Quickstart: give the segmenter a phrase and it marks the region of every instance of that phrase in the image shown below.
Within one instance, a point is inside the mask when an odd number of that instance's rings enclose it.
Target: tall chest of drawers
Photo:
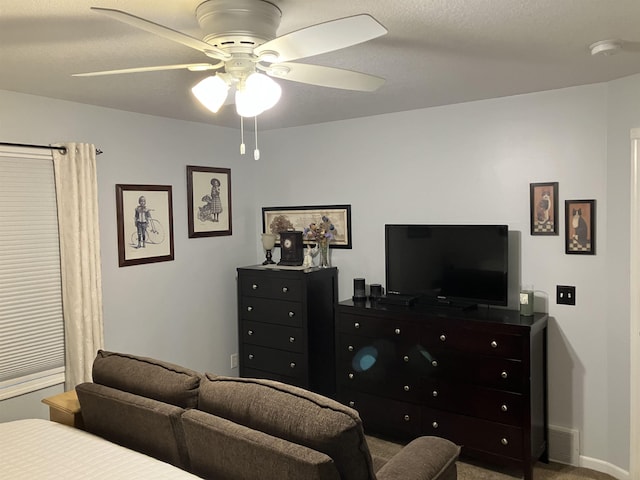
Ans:
[[[496,464],[522,469],[526,480],[532,479],[533,464],[539,459],[548,461],[548,444],[546,376],[546,314],[536,314],[532,317],[520,317],[519,312],[499,309],[482,309],[463,312],[443,310],[382,306],[346,301],[339,304],[336,328],[337,370],[337,396],[340,401],[358,410],[367,431],[398,437],[410,438],[422,435],[434,435],[447,438],[462,446],[463,455]]]
[[[238,300],[239,362],[240,376],[272,379],[298,386],[329,396],[335,396],[335,318],[338,288],[336,268],[312,268],[301,270],[286,269],[275,267],[251,266],[238,268]]]

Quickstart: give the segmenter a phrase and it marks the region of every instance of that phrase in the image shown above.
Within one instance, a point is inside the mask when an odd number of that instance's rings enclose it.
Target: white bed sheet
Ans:
[[[104,439],[78,429],[41,419],[29,419],[0,423],[0,479],[13,480],[71,480],[120,479],[125,480],[150,479],[193,480],[199,478],[183,470],[140,453],[112,443]]]

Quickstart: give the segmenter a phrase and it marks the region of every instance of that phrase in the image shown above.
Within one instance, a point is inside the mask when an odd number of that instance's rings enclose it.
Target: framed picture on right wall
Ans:
[[[595,255],[596,225],[596,219],[595,200],[565,200],[565,254],[576,254]]]

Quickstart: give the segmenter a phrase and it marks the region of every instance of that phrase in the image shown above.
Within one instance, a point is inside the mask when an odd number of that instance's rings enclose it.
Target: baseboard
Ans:
[[[616,466],[604,461],[584,456],[580,456],[580,461],[579,466],[610,475],[618,480],[631,480],[630,473]]]
[[[584,456],[580,454],[580,435],[578,430],[557,426],[549,425],[549,457],[550,461],[568,465],[586,468],[602,473],[610,475],[618,480],[631,480],[630,473],[610,463],[594,458]]]

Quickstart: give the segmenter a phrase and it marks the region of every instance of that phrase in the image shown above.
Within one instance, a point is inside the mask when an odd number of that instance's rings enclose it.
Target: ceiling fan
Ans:
[[[236,92],[242,92],[253,74],[266,74],[266,76],[319,86],[359,91],[374,91],[385,83],[383,78],[363,73],[324,66],[291,62],[296,60],[344,48],[373,39],[387,33],[387,29],[369,15],[363,14],[342,18],[314,25],[277,37],[276,33],[282,14],[277,6],[265,0],[206,0],[197,7],[195,14],[204,35],[202,40],[126,12],[109,8],[91,7],[95,11],[117,20],[197,50],[217,62],[143,67],[75,74],[74,76],[92,76],[181,69],[196,71],[217,70],[216,75],[205,80],[214,78],[219,87],[225,86],[224,97],[217,108],[207,107],[215,112],[225,102],[228,89],[235,88]]]

